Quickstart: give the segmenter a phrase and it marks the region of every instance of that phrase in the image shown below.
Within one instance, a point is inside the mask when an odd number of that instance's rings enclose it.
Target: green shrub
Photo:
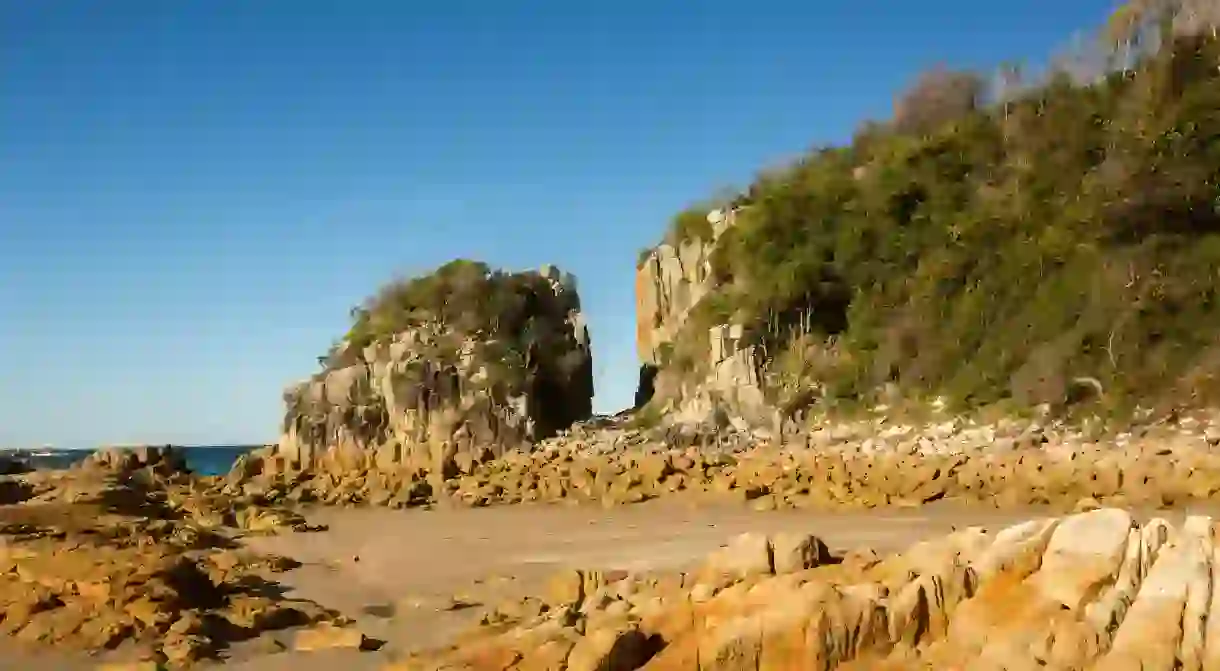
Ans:
[[[1128,73],[1115,74],[1089,87],[1076,87],[1062,78],[998,109],[966,109],[962,94],[952,115],[936,109],[897,126],[874,126],[852,147],[819,149],[786,171],[752,185],[749,213],[722,237],[712,259],[718,289],[695,311],[681,339],[694,340],[712,323],[736,319],[772,360],[801,342],[834,342],[813,367],[784,362],[785,371],[805,371],[830,396],[854,399],[889,381],[913,397],[940,394],[975,406],[999,402],[1031,403],[1063,399],[1077,377],[1099,379],[1109,399],[1157,398],[1202,399],[1220,395],[1220,216],[1220,42],[1209,35],[1172,42]],[[695,217],[683,212],[672,231],[694,231]],[[698,360],[679,341],[674,359]]]
[[[330,368],[340,367],[354,362],[359,352],[372,343],[385,340],[398,333],[425,324],[435,324],[458,340],[467,336],[476,336],[482,340],[503,340],[506,346],[529,338],[534,316],[540,314],[555,314],[561,307],[547,305],[557,299],[547,279],[536,273],[509,273],[491,270],[485,263],[466,260],[454,260],[425,275],[392,282],[352,311],[353,322],[346,336],[324,359],[324,366]],[[502,357],[520,357],[520,353],[505,352]]]

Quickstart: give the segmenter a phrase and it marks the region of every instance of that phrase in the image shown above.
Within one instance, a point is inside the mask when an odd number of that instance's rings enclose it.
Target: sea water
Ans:
[[[192,472],[201,475],[220,475],[228,473],[237,458],[253,450],[255,446],[195,446],[182,448],[187,466]]]
[[[184,456],[187,467],[194,473],[200,475],[221,475],[228,472],[238,457],[256,448],[256,446],[215,445],[217,446],[200,446],[176,447],[172,448]],[[93,450],[50,450],[41,452],[29,458],[30,464],[36,468],[65,468],[81,461],[90,454]]]

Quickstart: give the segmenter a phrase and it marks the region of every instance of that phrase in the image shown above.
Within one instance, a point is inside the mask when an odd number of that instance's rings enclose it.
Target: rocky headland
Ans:
[[[456,261],[431,274],[388,288],[364,309],[353,328],[326,358],[322,372],[286,391],[283,434],[274,453],[296,467],[333,466],[341,469],[374,466],[385,469],[416,468],[448,476],[460,460],[487,460],[549,436],[590,415],[593,392],[590,343],[573,277],[549,266],[536,273],[501,273],[476,262]]]

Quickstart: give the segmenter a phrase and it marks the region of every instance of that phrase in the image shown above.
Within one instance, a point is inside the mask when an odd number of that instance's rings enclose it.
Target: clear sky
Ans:
[[[988,67],[1008,58],[1039,57],[1104,18],[1112,0],[1027,0],[1006,3],[957,0],[753,1],[333,0],[83,1],[0,0],[0,445],[88,446],[109,442],[227,443],[269,441],[277,435],[282,387],[315,371],[316,358],[346,328],[349,308],[396,274],[419,272],[460,255],[515,269],[554,263],[578,276],[594,344],[598,410],[614,411],[630,403],[635,383],[633,276],[637,250],[658,240],[671,213],[724,185],[745,183],[759,169],[817,143],[842,142],[862,118],[887,116],[892,94],[933,63]]]

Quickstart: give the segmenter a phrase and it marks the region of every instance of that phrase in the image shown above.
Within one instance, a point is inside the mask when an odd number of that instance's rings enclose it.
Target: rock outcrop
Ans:
[[[635,281],[637,333],[637,349],[642,364],[656,366],[663,365],[665,347],[672,342],[692,309],[712,288],[711,257],[720,236],[731,225],[732,217],[717,210],[709,213],[708,218],[712,235],[711,239],[695,238],[660,244],[646,255],[637,269]]]
[[[1154,669],[1220,669],[1220,653],[1217,527],[1209,516],[1189,516],[1178,526],[1158,517],[1141,523],[1126,510],[1110,508],[1059,518],[1036,519],[993,532],[974,527],[916,545],[887,559],[865,552],[832,559],[816,537],[745,535],[714,554],[703,566],[679,575],[571,570],[558,576],[540,614],[515,619],[501,610],[485,618],[486,626],[450,650],[420,655],[395,668],[546,669],[753,671],[760,669]]]
[[[182,668],[202,659],[217,657],[230,645],[255,639],[272,646],[279,645],[269,632],[318,623],[342,626],[347,622],[338,613],[309,601],[284,597],[273,577],[298,564],[285,558],[258,554],[235,545],[242,535],[312,529],[295,513],[255,502],[255,497],[230,497],[216,490],[211,481],[184,477],[173,451],[150,449],[100,451],[80,466],[69,469],[37,471],[14,478],[0,478],[0,484],[20,485],[24,495],[0,507],[0,633],[22,646],[118,658],[143,657],[145,666],[117,666],[113,668]],[[346,637],[361,635],[345,628]]]
[[[710,327],[707,337],[706,359],[689,370],[670,367],[658,371],[653,382],[654,394],[658,408],[670,423],[681,425],[700,425],[719,430],[731,425],[740,430],[753,429],[773,432],[778,431],[779,419],[763,392],[765,385],[760,357],[755,347],[744,342],[744,329],[739,323]]]
[[[722,235],[734,225],[741,207],[726,211],[717,209],[707,213],[707,238],[693,237],[660,244],[645,256],[636,274],[637,349],[641,365],[636,407],[651,403],[668,422],[680,424],[723,424],[730,421],[751,426],[768,426],[774,421],[762,393],[760,362],[754,347],[744,344],[742,324],[712,324],[706,335],[707,347],[693,354],[696,359],[688,370],[672,365],[675,342],[684,328],[704,328],[688,324],[688,318],[701,300],[716,290],[712,269],[712,256]]]
[[[94,451],[77,465],[78,469],[128,474],[143,469],[152,469],[163,474],[186,473],[188,470],[184,454],[172,446],[141,446],[129,448],[105,448]]]
[[[663,497],[683,497],[690,503],[737,501],[756,509],[802,509],[827,510],[913,506],[948,499],[1008,509],[1042,505],[1066,512],[1089,500],[1110,505],[1171,506],[1220,496],[1220,418],[1188,418],[1146,426],[1132,434],[1111,436],[1101,441],[1063,423],[1009,420],[979,425],[952,418],[922,426],[907,426],[883,420],[843,422],[800,435],[762,441],[754,433],[726,430],[700,436],[672,429],[642,430],[620,417],[582,423],[537,445],[529,452],[515,451],[482,463],[465,454],[455,461],[455,475],[437,483],[418,471],[349,470],[339,475],[324,471],[301,473],[288,468],[283,458],[240,460],[228,479],[234,491],[258,492],[264,500],[408,507],[447,502],[478,507],[536,501],[615,505],[632,504]]]
[[[283,431],[276,453],[303,469],[324,462],[352,468],[425,468],[450,472],[459,453],[487,459],[548,436],[591,414],[592,367],[588,333],[582,316],[574,278],[549,266],[538,272],[509,274],[491,273],[479,265],[457,267],[467,277],[447,278],[437,291],[453,293],[429,298],[436,308],[382,304],[370,320],[393,320],[383,312],[410,310],[410,319],[403,318],[404,327],[362,343],[342,342],[325,371],[286,391]],[[456,304],[470,300],[469,312]]]

